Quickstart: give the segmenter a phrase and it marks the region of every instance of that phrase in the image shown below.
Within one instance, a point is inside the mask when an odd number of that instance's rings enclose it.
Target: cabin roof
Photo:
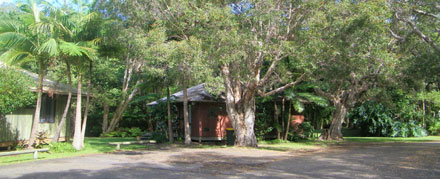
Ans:
[[[53,80],[49,78],[45,77],[43,81],[43,93],[50,93],[62,95],[67,95],[69,92],[69,86],[65,84],[58,81]],[[38,81],[38,74],[34,73],[24,70],[20,70],[22,73],[30,77],[34,81],[36,85],[31,87],[30,89],[35,92],[37,91]],[[78,92],[77,88],[73,88],[72,86],[72,94],[77,94]],[[87,93],[83,92],[83,96],[84,95]]]
[[[216,97],[208,92],[205,87],[204,83],[191,87],[187,89],[188,95],[188,101],[191,102],[218,102],[223,101],[221,97]],[[171,95],[170,97],[172,101],[177,102],[183,102],[183,90],[178,92]],[[164,102],[168,99],[165,97],[156,101],[146,104],[150,106],[155,105],[156,105],[160,102]]]
[[[69,86],[58,81],[57,81],[51,79],[46,76],[43,80],[43,93],[59,94],[63,95],[67,95],[69,92]],[[35,86],[30,87],[30,91],[37,92],[37,88],[39,79],[38,78],[38,74],[30,72],[26,70],[22,69],[16,69],[25,75],[29,77],[35,82]],[[4,63],[0,61],[0,68],[7,68],[8,66]],[[77,94],[78,92],[77,88],[72,88],[72,94]],[[82,95],[86,95],[86,91],[85,93],[84,91]]]

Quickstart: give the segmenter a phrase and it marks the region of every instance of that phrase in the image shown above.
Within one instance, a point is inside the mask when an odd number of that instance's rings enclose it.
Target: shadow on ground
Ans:
[[[110,156],[127,158],[125,162],[115,163],[104,169],[66,169],[65,171],[53,172],[37,172],[17,177],[22,178],[137,178],[261,178],[380,178],[440,178],[440,170],[438,166],[440,159],[440,143],[398,143],[389,144],[341,145],[324,152],[311,153],[294,157],[290,156],[259,156],[257,152],[255,156],[239,157],[221,153],[200,151],[196,152],[180,152],[170,157],[165,162],[149,162],[145,156],[152,153],[148,151],[132,151],[118,152],[110,155]],[[60,168],[67,167],[60,164]]]

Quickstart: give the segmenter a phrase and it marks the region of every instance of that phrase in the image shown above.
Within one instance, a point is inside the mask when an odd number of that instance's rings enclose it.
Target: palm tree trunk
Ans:
[[[38,87],[37,89],[38,93],[36,105],[32,127],[30,136],[29,140],[28,149],[33,148],[33,145],[36,139],[37,134],[39,129],[39,124],[41,108],[42,99],[43,89],[43,81],[45,73],[45,72],[46,71],[41,69],[38,75],[39,80],[38,83]],[[42,68],[44,67],[39,67]]]
[[[90,99],[91,87],[91,72],[92,66],[90,61],[90,71],[87,87],[87,94],[85,108],[83,120],[81,134],[81,148],[85,147],[84,146],[85,130],[86,132],[87,118],[88,112]]]
[[[66,105],[60,122],[58,126],[55,134],[53,137],[53,138],[52,142],[57,143],[59,139],[61,132],[62,129],[65,123],[70,106],[71,102],[72,90],[72,83],[71,76],[70,63],[68,62],[66,62],[67,68],[67,73],[69,89]],[[66,129],[66,134],[64,135],[67,135],[68,131]]]
[[[77,91],[78,89],[77,96],[76,110],[75,121],[75,126],[73,142],[72,144],[73,146],[76,150],[80,150],[82,149],[81,138],[81,120],[82,116],[81,113],[81,109],[82,103],[81,105],[82,99],[82,75],[80,72],[78,75],[78,82]]]

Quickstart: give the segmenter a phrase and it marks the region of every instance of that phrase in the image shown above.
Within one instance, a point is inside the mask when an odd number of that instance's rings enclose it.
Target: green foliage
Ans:
[[[431,125],[428,130],[430,133],[430,134],[435,135],[440,135],[440,121],[438,120],[439,121],[435,121],[434,124]]]
[[[134,127],[129,129],[130,137],[132,137],[141,136],[142,134],[142,130],[141,129],[137,127]]]
[[[35,99],[35,94],[29,90],[30,88],[35,86],[35,82],[27,76],[17,70],[10,68],[4,68],[0,66],[0,114],[6,114],[12,112],[17,109],[23,107],[30,105]]]
[[[118,128],[120,129],[111,132],[105,133],[104,136],[109,137],[128,137],[129,135],[128,128]]]
[[[296,126],[292,126],[292,129],[289,131],[288,138],[289,141],[294,141],[305,140],[313,137],[313,132],[315,131],[314,127],[309,123],[311,122],[304,122],[295,127]]]
[[[49,143],[49,148],[50,152],[55,153],[62,153],[77,152],[77,150],[73,147],[71,143],[65,142],[59,142],[57,143]]]
[[[168,139],[164,132],[160,131],[156,131],[152,133],[151,136],[152,140],[154,140],[158,143],[163,143],[167,141],[168,141]]]
[[[367,102],[352,111],[348,116],[349,118],[354,120],[353,122],[356,127],[361,129],[361,133],[366,136],[388,136],[391,131],[390,131],[392,124],[393,117],[392,113],[385,108],[382,104],[376,104]]]
[[[363,136],[372,136],[395,137],[420,137],[427,136],[427,131],[423,128],[413,120],[409,120],[406,122],[400,120],[394,116],[397,116],[381,104],[378,104],[370,102],[366,102],[352,111],[349,115],[349,118],[353,119],[354,127],[359,128]]]
[[[132,137],[141,136],[142,132],[142,130],[138,127],[134,127],[130,128],[120,128],[114,131],[110,132],[104,134],[104,136],[109,137]]]

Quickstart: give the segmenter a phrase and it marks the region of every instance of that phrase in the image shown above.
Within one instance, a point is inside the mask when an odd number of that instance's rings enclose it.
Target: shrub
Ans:
[[[413,120],[410,120],[406,122],[394,120],[393,119],[395,115],[380,104],[375,104],[370,102],[366,102],[354,110],[349,114],[349,117],[354,119],[353,123],[355,127],[360,129],[363,136],[374,136],[397,137],[420,137],[427,136],[427,131]]]
[[[354,119],[353,124],[355,127],[360,129],[363,136],[387,136],[391,133],[391,129],[396,129],[400,126],[393,126],[392,120],[394,115],[381,104],[377,104],[366,102],[354,110],[349,114],[349,118]]]
[[[429,128],[429,130],[430,134],[435,135],[440,135],[440,121],[435,121]]]
[[[312,137],[313,135],[314,129],[310,122],[304,122],[300,124],[299,124],[297,128],[295,129],[293,126],[292,128],[289,132],[288,136],[288,140],[291,141],[296,141],[308,139]]]
[[[104,136],[109,137],[128,137],[129,135],[129,131],[128,133],[129,129],[127,128],[121,128],[115,131],[109,132],[104,134]]]
[[[409,132],[410,133],[409,136],[414,137],[423,137],[427,136],[427,131],[421,126],[414,121],[412,120],[410,120],[407,125]]]
[[[151,138],[157,142],[158,143],[162,143],[167,141],[168,140],[167,136],[162,132],[160,131],[156,131],[152,133]]]
[[[29,77],[16,70],[10,68],[6,68],[0,67],[0,115],[5,114],[12,112],[17,109],[23,107],[30,105],[33,103],[36,96],[29,88],[30,87],[35,86],[35,82]],[[1,120],[1,115],[0,118]]]
[[[132,137],[141,136],[142,134],[142,130],[140,128],[136,127],[137,128],[133,128],[129,129],[130,136]]]

